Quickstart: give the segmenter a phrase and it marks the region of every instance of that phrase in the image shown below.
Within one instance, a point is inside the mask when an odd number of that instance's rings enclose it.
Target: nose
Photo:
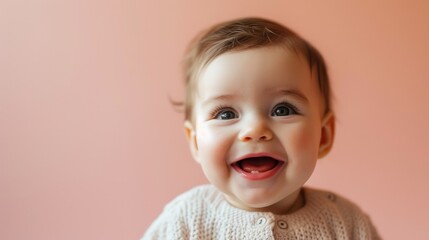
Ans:
[[[272,139],[273,137],[273,133],[271,130],[262,119],[257,120],[249,122],[240,132],[238,136],[239,140],[243,142],[256,141],[268,141]]]

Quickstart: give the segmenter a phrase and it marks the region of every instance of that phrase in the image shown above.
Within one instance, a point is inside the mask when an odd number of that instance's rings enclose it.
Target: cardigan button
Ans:
[[[257,225],[261,226],[265,224],[266,224],[267,220],[267,219],[262,217],[258,219],[256,223]]]
[[[334,194],[330,193],[329,193],[327,197],[328,197],[329,200],[334,201],[336,200],[336,196]]]
[[[278,222],[277,220],[277,224],[280,229],[287,229],[288,227],[288,226],[287,222],[283,220],[279,220]]]

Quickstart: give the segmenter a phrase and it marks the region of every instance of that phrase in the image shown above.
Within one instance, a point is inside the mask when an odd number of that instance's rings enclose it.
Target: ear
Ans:
[[[327,155],[330,151],[333,145],[335,132],[335,118],[332,112],[328,112],[327,115],[326,113],[322,122],[321,136],[319,148],[319,156],[317,157],[321,158]]]
[[[196,132],[191,122],[187,120],[184,124],[185,132],[187,138],[191,153],[195,161],[196,161],[199,163],[200,163],[198,155],[198,146],[196,136]]]

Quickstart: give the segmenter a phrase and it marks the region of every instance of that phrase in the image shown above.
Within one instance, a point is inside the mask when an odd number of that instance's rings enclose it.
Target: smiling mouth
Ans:
[[[279,162],[279,161],[274,159],[270,157],[253,157],[251,158],[247,158],[239,161],[235,163],[239,168],[246,172],[251,173],[259,173],[268,171],[274,168]]]
[[[281,168],[284,162],[273,158],[268,156],[263,156],[259,157],[252,157],[246,158],[231,164],[232,168],[238,172],[243,176],[251,180],[260,180],[274,176]]]

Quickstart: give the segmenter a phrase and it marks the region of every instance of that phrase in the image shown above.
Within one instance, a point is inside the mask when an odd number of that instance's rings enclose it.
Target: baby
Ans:
[[[196,39],[189,50],[186,67],[185,131],[193,157],[201,166],[211,185],[199,186],[181,195],[166,206],[163,212],[145,233],[142,239],[380,239],[369,218],[353,203],[337,195],[303,186],[312,174],[318,159],[328,154],[333,144],[335,128],[335,119],[331,106],[329,80],[324,60],[318,51],[304,39],[285,27],[269,20],[257,18],[246,18],[218,24]]]

